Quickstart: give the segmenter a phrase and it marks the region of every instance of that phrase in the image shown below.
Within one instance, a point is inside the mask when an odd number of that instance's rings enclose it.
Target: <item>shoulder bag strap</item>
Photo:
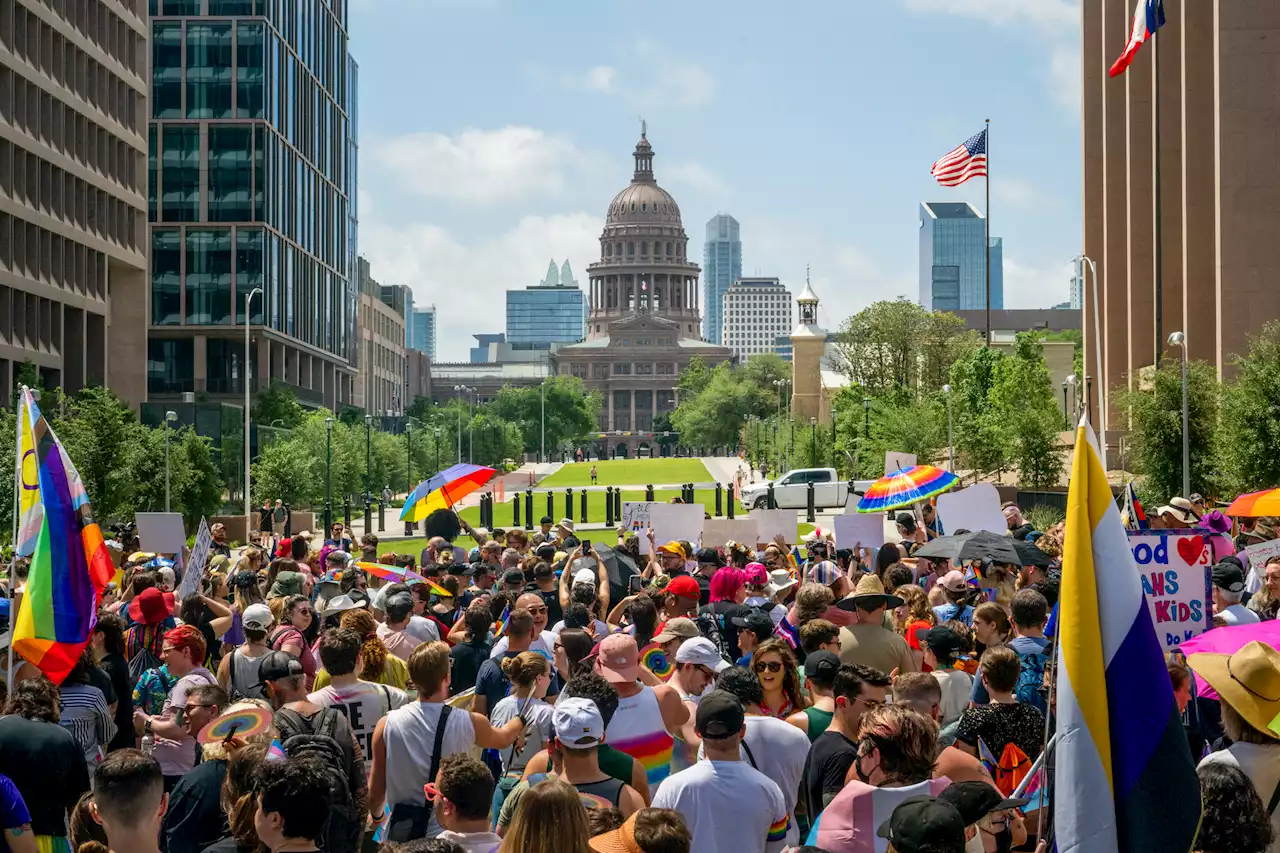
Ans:
[[[1280,783],[1278,783],[1270,798],[1268,805],[1268,814],[1273,815],[1278,805],[1280,805]]]
[[[428,781],[434,784],[440,768],[444,738],[449,717],[453,709],[447,704],[443,704],[439,716],[433,742],[433,750]],[[433,809],[433,802],[429,798],[426,802],[426,822],[429,823]]]
[[[741,742],[741,747],[752,767],[758,770],[758,766],[751,749],[744,739]]]

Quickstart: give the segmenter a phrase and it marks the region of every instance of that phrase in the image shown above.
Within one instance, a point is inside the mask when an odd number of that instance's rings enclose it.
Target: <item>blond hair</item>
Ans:
[[[566,782],[549,778],[529,788],[520,800],[509,828],[498,849],[498,853],[593,853],[588,841],[589,835],[586,811],[577,790]]]
[[[531,689],[536,682],[537,678],[549,672],[549,663],[544,656],[536,652],[526,651],[505,659],[501,663],[501,669],[514,687]]]
[[[450,673],[451,660],[449,647],[444,641],[431,641],[420,645],[413,650],[407,662],[410,678],[421,696],[432,696],[436,694]]]
[[[897,620],[896,628],[898,633],[904,634],[912,623],[919,621],[924,621],[931,625],[936,625],[936,617],[929,604],[927,595],[921,587],[909,584],[895,588],[894,595],[903,599],[907,610],[907,618]]]

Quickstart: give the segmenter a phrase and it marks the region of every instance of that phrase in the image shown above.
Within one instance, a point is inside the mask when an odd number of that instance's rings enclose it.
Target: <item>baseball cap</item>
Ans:
[[[589,699],[577,697],[564,697],[557,702],[553,711],[553,727],[556,738],[564,745],[570,748],[586,748],[599,745],[603,740],[605,731],[602,716],[596,704]]]
[[[679,541],[673,540],[662,545],[657,548],[657,552],[664,552],[678,555],[684,559],[689,559],[683,545]]]
[[[693,620],[686,617],[676,617],[665,622],[658,634],[653,637],[652,642],[659,644],[663,644],[677,638],[688,640],[700,636],[700,632]]]
[[[938,585],[951,592],[962,592],[966,591],[967,584],[963,573],[957,570],[952,570],[941,577],[938,582]]]
[[[269,629],[274,621],[274,616],[267,605],[258,603],[247,606],[242,616],[242,623],[245,627],[261,631]]]
[[[806,571],[806,580],[824,585],[830,585],[845,575],[844,573],[833,561],[824,560],[813,564]]]
[[[583,568],[578,570],[573,574],[572,579],[574,584],[584,583],[595,587],[597,580],[597,571],[587,568]]]
[[[963,639],[952,630],[944,626],[934,626],[924,633],[922,638],[925,644],[941,662],[951,661],[966,647]]]
[[[744,707],[737,697],[723,690],[714,690],[700,698],[696,711],[695,730],[703,739],[722,740],[741,734],[744,723]]]
[[[258,670],[259,683],[255,686],[260,687],[269,682],[292,677],[304,674],[303,666],[297,657],[282,651],[272,651],[263,656],[259,663]]]
[[[600,674],[612,683],[623,684],[635,681],[639,674],[640,667],[638,650],[634,637],[624,634],[613,634],[604,638],[599,645],[599,653],[595,663]]]
[[[768,570],[762,563],[756,562],[750,562],[744,567],[745,577],[745,583],[749,586],[753,586],[762,587],[769,583],[769,577]]]
[[[1226,592],[1233,593],[1242,593],[1245,588],[1245,580],[1243,572],[1237,565],[1226,561],[1215,564],[1211,572],[1213,585]]]
[[[762,640],[771,637],[775,628],[772,618],[762,610],[752,609],[742,615],[731,618],[732,625],[750,631]]]
[[[705,547],[697,551],[695,557],[696,561],[701,564],[714,564],[719,566],[722,562],[718,552],[715,548]]]
[[[805,677],[824,687],[828,687],[834,683],[834,679],[841,665],[838,655],[828,650],[818,650],[809,654],[804,660],[804,671]]]
[[[525,578],[523,572],[519,569],[512,568],[506,571],[502,576],[502,584],[510,586],[523,586],[525,583]]]
[[[966,841],[965,830],[967,825],[961,814],[951,803],[938,799],[920,796],[906,799],[897,806],[888,820],[881,824],[877,832],[878,836],[887,839],[899,853],[919,853],[925,849],[944,853],[963,853]]]
[[[663,591],[682,598],[693,599],[699,599],[701,594],[700,588],[696,580],[690,576],[686,575],[680,575],[671,579]]]
[[[992,812],[1019,807],[1030,801],[1022,798],[1004,798],[999,790],[986,781],[965,781],[953,783],[938,795],[938,799],[950,803],[960,814],[966,826],[971,826]]]
[[[556,549],[554,545],[550,543],[545,543],[538,546],[534,554],[541,560],[550,561],[554,559],[556,555]]]
[[[677,664],[690,663],[707,667],[718,673],[728,668],[730,664],[721,657],[713,643],[709,640],[700,636],[688,640],[682,644],[676,653],[675,659]]]
[[[405,608],[412,609],[415,602],[412,594],[408,592],[398,592],[386,598],[384,603],[386,608]]]

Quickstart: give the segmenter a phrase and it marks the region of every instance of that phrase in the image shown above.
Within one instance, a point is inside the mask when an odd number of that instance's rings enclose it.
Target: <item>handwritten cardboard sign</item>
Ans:
[[[622,515],[619,524],[637,535],[641,554],[649,554],[649,547],[646,533],[651,524],[651,508],[656,504],[652,502],[625,502],[621,504]]]
[[[878,548],[885,544],[884,528],[885,524],[885,513],[867,513],[847,512],[833,517],[833,526],[837,547],[842,548],[852,548],[858,544],[866,548]]]
[[[702,547],[721,547],[731,540],[753,548],[757,541],[757,524],[755,518],[738,518],[733,520],[727,519],[712,519],[704,521],[702,536]]]
[[[1261,577],[1263,573],[1263,568],[1270,557],[1280,555],[1280,539],[1260,542],[1250,545],[1243,549],[1243,554],[1246,558],[1246,567],[1252,567],[1257,576]]]
[[[1148,611],[1164,650],[1169,651],[1212,627],[1211,569],[1212,557],[1208,541],[1211,530],[1143,530],[1128,531],[1130,548],[1143,585]]]
[[[212,544],[211,532],[206,520],[203,517],[186,564],[176,595],[179,602],[188,595],[199,592],[204,573],[205,567]]]
[[[651,522],[655,532],[655,542],[660,545],[665,542],[675,540],[697,543],[701,537],[705,516],[705,510],[703,504],[673,504],[655,503],[650,509]]]

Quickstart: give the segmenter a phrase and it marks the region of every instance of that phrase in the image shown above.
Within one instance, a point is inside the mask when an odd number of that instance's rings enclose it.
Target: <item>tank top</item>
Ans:
[[[246,655],[242,646],[233,651],[230,662],[229,685],[231,698],[251,698],[260,699],[265,698],[258,674],[259,663],[266,653],[252,657]]]
[[[588,809],[618,807],[620,796],[626,783],[611,777],[597,782],[576,784],[571,783],[578,793],[583,806]],[[527,787],[531,787],[546,779],[555,777],[550,773],[537,773],[531,775],[526,782]]]
[[[660,783],[670,775],[674,740],[666,729],[656,693],[652,687],[644,685],[635,696],[620,698],[618,709],[606,729],[606,741],[614,748],[629,755],[641,763],[645,771],[651,792],[655,791]]]
[[[802,710],[807,719],[806,733],[810,742],[814,742],[820,734],[827,730],[834,716],[834,712],[824,711],[811,706]]]
[[[425,804],[424,784],[432,780],[428,778],[430,771],[436,726],[443,706],[439,703],[416,701],[388,713],[384,719],[384,740],[386,755],[386,802],[393,806],[401,803],[419,805]],[[442,746],[442,759],[450,755],[467,752],[474,742],[474,730],[470,714],[464,711],[454,710],[449,716]]]

